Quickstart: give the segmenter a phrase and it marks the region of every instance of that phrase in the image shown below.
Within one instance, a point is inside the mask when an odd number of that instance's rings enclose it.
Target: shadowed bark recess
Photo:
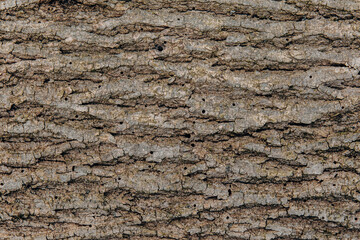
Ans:
[[[0,239],[154,239],[360,239],[360,11],[360,3],[356,0],[122,0],[0,0]]]

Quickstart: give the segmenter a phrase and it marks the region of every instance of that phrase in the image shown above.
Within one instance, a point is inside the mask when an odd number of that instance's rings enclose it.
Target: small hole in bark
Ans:
[[[189,134],[185,134],[184,137],[189,138],[192,136]]]
[[[98,88],[101,88],[101,85],[99,85]]]
[[[147,107],[147,105],[144,106]]]
[[[184,86],[186,84],[181,84],[181,86]]]
[[[157,50],[159,51],[163,51],[163,47],[161,46],[157,46]]]
[[[193,147],[195,147],[195,144],[193,143],[190,145]]]
[[[75,115],[75,118],[78,118],[78,115]]]
[[[333,164],[337,164],[335,160],[333,163]]]
[[[184,170],[187,170],[187,167],[184,167]]]
[[[232,194],[232,193],[231,189],[228,189],[228,193],[230,197]]]
[[[192,10],[195,10],[195,7],[192,7]]]
[[[176,19],[179,21],[180,21],[180,18]]]
[[[151,168],[151,165],[149,165],[148,168]]]
[[[312,78],[312,75],[310,75],[309,78]]]
[[[21,170],[22,174],[24,171],[25,170]]]
[[[323,181],[324,180],[320,180],[319,183],[322,183]]]
[[[124,72],[121,72],[122,75]]]
[[[72,171],[76,170],[75,169],[75,166],[72,166]]]
[[[333,184],[333,186],[336,186],[336,184]]]
[[[44,82],[45,83],[49,82],[50,80],[49,79],[45,79]]]
[[[65,98],[65,101],[69,100],[67,99],[69,98]]]
[[[203,110],[202,109],[202,113],[205,113],[207,111]]]
[[[337,177],[338,174],[335,174],[334,177]]]
[[[1,186],[5,185],[3,184],[5,183],[0,183]]]
[[[164,41],[164,44],[168,43],[166,42],[168,41]]]
[[[70,66],[72,63],[73,62],[69,62]]]
[[[121,179],[121,177],[118,177],[119,182]]]
[[[58,199],[58,196],[53,197],[56,199]]]
[[[205,102],[205,99],[203,97],[202,100],[203,101]]]
[[[120,122],[120,125],[124,124],[122,123],[124,122]]]
[[[150,154],[153,154],[153,151],[150,151]]]
[[[233,103],[232,106],[235,106],[235,103]]]
[[[192,205],[195,207],[196,207],[196,204]]]
[[[360,71],[359,70],[358,75],[360,75]]]
[[[229,216],[227,216],[226,219],[229,219]]]

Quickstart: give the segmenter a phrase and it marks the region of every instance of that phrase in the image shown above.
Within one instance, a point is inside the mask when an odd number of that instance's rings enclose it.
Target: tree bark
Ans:
[[[360,78],[359,74],[360,60],[360,3],[355,0],[155,0],[50,0],[1,0],[0,5],[0,173],[0,239],[278,239],[360,239]]]

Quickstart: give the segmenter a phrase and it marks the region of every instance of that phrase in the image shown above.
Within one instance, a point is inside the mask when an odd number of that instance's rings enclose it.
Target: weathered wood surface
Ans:
[[[1,0],[0,8],[0,239],[351,239],[360,239],[360,106],[360,21],[360,2],[355,0],[135,0],[131,1],[71,0],[54,1],[40,0]]]

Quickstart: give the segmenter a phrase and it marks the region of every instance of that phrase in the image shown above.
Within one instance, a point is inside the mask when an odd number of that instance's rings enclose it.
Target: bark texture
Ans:
[[[134,0],[0,0],[0,239],[301,239],[360,239],[360,75],[360,2],[355,0]]]

